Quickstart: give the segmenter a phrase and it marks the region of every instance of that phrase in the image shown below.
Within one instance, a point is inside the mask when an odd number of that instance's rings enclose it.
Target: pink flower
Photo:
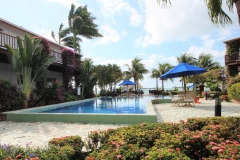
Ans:
[[[139,152],[144,153],[144,150],[142,149],[139,150],[141,151]]]
[[[200,136],[198,135],[194,135],[193,138],[196,139],[200,138]]]
[[[219,148],[220,147],[214,146],[213,145],[212,150],[218,150]]]
[[[120,159],[122,158],[122,155],[117,155],[117,158]]]
[[[122,141],[121,144],[122,145],[126,144]]]
[[[223,152],[223,149],[219,149],[218,152],[221,153]]]
[[[233,141],[227,140],[226,139],[226,143],[231,143]]]
[[[214,142],[210,142],[211,145],[215,145],[217,143]]]
[[[148,159],[150,157],[146,156],[145,155],[145,159]]]

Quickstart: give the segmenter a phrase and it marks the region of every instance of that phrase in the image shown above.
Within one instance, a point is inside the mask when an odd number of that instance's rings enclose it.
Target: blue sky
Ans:
[[[156,2],[156,0],[33,0],[9,0],[7,1],[1,1],[0,17],[17,25],[41,35],[51,40],[51,31],[57,32],[60,24],[68,25],[67,20],[71,4],[74,3],[76,7],[83,5],[87,5],[89,10],[96,18],[96,22],[99,26],[99,31],[104,37],[91,40],[83,39],[81,46],[83,57],[91,57],[95,64],[116,64],[121,66],[122,70],[126,70],[125,64],[129,64],[136,57],[141,58],[147,69],[151,70],[158,67],[159,63],[168,62],[173,65],[177,65],[176,57],[183,53],[187,52],[196,57],[201,53],[209,53],[213,55],[214,59],[224,65],[225,44],[222,42],[232,38],[239,37],[240,30],[236,10],[234,7],[234,13],[228,11],[226,6],[224,6],[225,10],[230,16],[234,22],[232,25],[223,27],[219,26],[214,26],[209,19],[206,6],[203,0],[171,0],[172,4],[170,8],[166,9],[161,8]],[[140,82],[144,87],[155,87],[155,79],[152,79],[146,74],[144,80]],[[182,86],[178,79],[175,79],[174,82],[165,82],[165,88],[170,88],[176,86]],[[160,80],[158,85],[161,86]]]

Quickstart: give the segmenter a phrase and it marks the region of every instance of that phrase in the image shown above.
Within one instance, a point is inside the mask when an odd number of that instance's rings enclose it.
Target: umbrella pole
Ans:
[[[185,99],[186,97],[186,87],[185,76],[183,76],[184,89],[185,95]]]

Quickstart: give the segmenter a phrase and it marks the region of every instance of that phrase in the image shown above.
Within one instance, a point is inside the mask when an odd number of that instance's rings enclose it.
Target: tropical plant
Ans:
[[[210,70],[220,68],[220,66],[219,62],[214,62],[212,58],[214,57],[210,54],[205,54],[203,53],[199,55],[197,63],[197,66],[204,68],[208,70]]]
[[[159,63],[159,65],[157,69],[153,69],[151,74],[150,77],[155,78],[156,78],[156,83],[157,89],[158,91],[158,79],[159,77],[162,81],[162,90],[164,90],[164,80],[169,80],[173,81],[173,80],[172,78],[164,79],[160,78],[160,76],[161,76],[167,72],[174,67],[170,64],[168,63]]]
[[[37,66],[36,66],[42,57],[41,58],[42,45],[40,44],[41,40],[42,39],[38,39],[32,38],[26,32],[24,40],[24,45],[20,36],[17,36],[17,42],[19,50],[11,48],[8,44],[6,44],[8,59],[10,63],[12,66],[13,71],[17,72],[17,76],[20,84],[21,90],[26,96],[27,100],[29,99],[32,90],[36,81],[40,79],[48,74],[48,70],[47,69],[51,63],[52,64],[55,60],[55,57],[53,56],[44,57],[44,58],[41,65]],[[23,77],[23,81],[21,83],[20,77],[20,73]],[[34,65],[34,75],[32,78],[32,74],[33,70],[32,69]]]
[[[153,78],[157,79],[156,80],[156,88],[158,91],[158,79],[161,75],[158,69],[152,69],[150,77]]]
[[[207,4],[208,13],[212,23],[215,25],[217,25],[219,24],[223,26],[226,24],[232,24],[232,20],[231,19],[224,11],[222,5],[222,0],[205,0],[206,6]],[[233,8],[234,4],[235,4],[237,11],[239,22],[240,25],[240,0],[227,0],[225,1],[227,5],[229,10],[232,11],[233,11]],[[160,3],[162,2],[164,7],[168,4],[172,5],[170,0],[157,0],[158,3]]]
[[[191,54],[187,53],[183,53],[183,55],[182,53],[180,57],[177,57],[178,64],[179,63],[187,63],[193,65],[197,64],[197,59],[192,56]]]
[[[173,68],[175,66],[170,65],[172,64],[166,63],[162,63],[164,64],[159,64],[159,68],[160,76],[161,76]],[[161,78],[162,82],[162,90],[164,90],[164,80],[169,80],[173,82],[173,80],[174,79],[170,78],[165,79]]]
[[[68,22],[69,26],[67,29],[72,35],[69,36],[64,39],[65,43],[69,46],[67,42],[68,39],[72,44],[72,48],[80,53],[80,45],[78,45],[81,40],[82,39],[76,36],[82,36],[86,38],[91,39],[95,37],[102,37],[102,36],[98,31],[97,27],[99,26],[93,22],[96,18],[92,16],[90,12],[88,11],[87,6],[79,6],[76,10],[74,4],[72,4],[71,7],[68,18]]]
[[[61,22],[59,29],[58,34],[57,32],[58,37],[58,41],[56,38],[56,35],[53,30],[51,33],[51,35],[54,40],[60,45],[61,45],[64,41],[64,45],[69,46],[65,44],[66,43],[64,38],[68,35],[66,34],[69,34],[69,30],[67,29],[63,29],[63,25],[64,26]]]
[[[128,79],[133,78],[135,83],[136,83],[137,85],[139,80],[143,80],[144,78],[143,74],[146,74],[150,72],[146,69],[144,64],[142,63],[141,62],[142,59],[140,59],[136,57],[137,58],[134,58],[131,62],[131,66],[127,65],[129,64],[124,64],[128,67],[128,71],[124,71],[125,74]],[[135,85],[135,90],[139,89],[137,88],[136,88],[137,86]]]
[[[92,83],[92,82],[94,79],[96,74],[95,73],[95,69],[94,71],[95,65],[94,67],[93,62],[91,58],[85,58],[82,64],[81,71],[80,82],[82,86],[81,94],[84,95],[84,91],[85,87],[86,86],[91,83]]]
[[[106,76],[108,76],[108,84],[110,85],[110,89],[112,92],[112,86],[114,85],[116,89],[116,85],[120,80],[121,82],[121,80],[123,76],[123,74],[120,67],[115,64],[108,64],[107,67],[107,72],[108,72]]]

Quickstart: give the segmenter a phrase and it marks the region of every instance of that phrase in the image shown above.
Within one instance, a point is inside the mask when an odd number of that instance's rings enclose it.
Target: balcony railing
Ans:
[[[240,64],[240,54],[238,53],[233,53],[231,54],[225,55],[225,65],[235,65]]]
[[[17,38],[13,36],[9,35],[5,33],[0,32],[0,48],[2,48],[6,49],[5,45],[6,43],[10,45],[13,49],[18,49],[17,40]],[[53,50],[50,50],[50,54],[51,56],[55,56],[56,58],[55,62],[62,64],[62,60],[61,53],[58,52]],[[77,59],[75,59],[75,67],[76,69],[80,69],[81,65],[81,61]]]

